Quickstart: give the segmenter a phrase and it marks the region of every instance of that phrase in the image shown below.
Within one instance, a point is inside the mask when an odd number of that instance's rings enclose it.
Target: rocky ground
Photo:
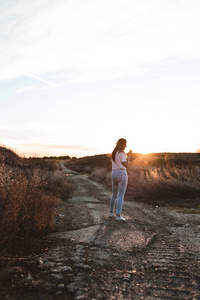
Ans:
[[[58,207],[58,215],[55,221],[61,230],[47,237],[47,243],[49,250],[46,254],[16,260],[7,267],[1,268],[0,273],[1,286],[0,299],[40,299],[44,300],[49,299],[132,299],[200,299],[200,216],[179,214],[168,208],[154,207],[146,204],[124,201],[123,215],[126,219],[127,223],[120,223],[108,218],[109,208],[110,191],[106,191],[104,187],[89,180],[86,174],[77,174],[69,170],[61,163],[62,170],[67,176],[71,176],[76,188],[72,198]]]

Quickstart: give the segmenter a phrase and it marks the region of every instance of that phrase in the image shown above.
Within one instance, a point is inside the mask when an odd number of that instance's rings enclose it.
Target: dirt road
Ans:
[[[196,215],[188,215],[178,214],[166,208],[152,207],[148,205],[132,202],[124,202],[123,214],[128,222],[120,223],[108,218],[109,209],[110,191],[106,191],[103,186],[89,180],[86,174],[77,174],[69,170],[61,162],[61,167],[66,176],[70,176],[75,185],[75,191],[72,198],[65,202],[58,210],[58,215],[56,221],[60,228],[59,232],[53,234],[48,237],[49,252],[36,258],[19,262],[15,267],[11,266],[8,278],[11,282],[6,281],[7,287],[1,295],[1,299],[112,299],[200,299],[200,253],[200,217]],[[2,270],[0,275],[9,271],[8,270]]]

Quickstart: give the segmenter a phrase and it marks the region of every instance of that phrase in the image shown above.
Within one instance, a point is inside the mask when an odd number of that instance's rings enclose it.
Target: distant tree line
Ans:
[[[29,157],[30,160],[74,160],[78,159],[75,157],[71,157],[67,155],[68,156],[52,156],[36,157]]]
[[[71,157],[67,155],[68,156],[52,156],[48,157],[44,156],[43,159],[50,159],[63,160],[76,159],[76,157]]]

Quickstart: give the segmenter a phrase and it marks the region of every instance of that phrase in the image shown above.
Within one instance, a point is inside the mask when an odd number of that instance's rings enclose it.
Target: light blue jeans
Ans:
[[[121,211],[123,204],[124,195],[126,191],[128,180],[128,178],[126,170],[119,169],[117,170],[112,171],[112,196],[110,202],[110,212],[114,212],[115,201],[117,200],[117,209],[116,214],[119,215],[121,214]],[[117,194],[118,196],[118,200],[117,198]]]

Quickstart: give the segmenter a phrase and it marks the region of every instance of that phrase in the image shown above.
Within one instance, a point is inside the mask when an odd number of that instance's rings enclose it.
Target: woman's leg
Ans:
[[[120,216],[123,204],[124,195],[126,191],[128,179],[127,174],[123,174],[121,177],[121,179],[118,185],[119,185],[119,191],[117,203],[117,213],[116,211],[117,216]]]
[[[118,183],[116,179],[115,178],[114,174],[112,174],[112,196],[110,202],[110,213],[113,213],[114,211],[114,207],[118,192]]]

